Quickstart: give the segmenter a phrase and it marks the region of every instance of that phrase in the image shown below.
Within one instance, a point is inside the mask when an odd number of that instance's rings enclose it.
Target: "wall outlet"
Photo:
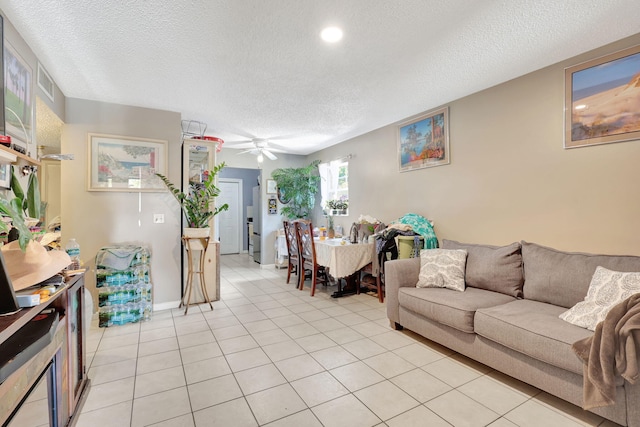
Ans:
[[[153,216],[153,220],[154,224],[160,224],[164,223],[164,214],[154,214]]]

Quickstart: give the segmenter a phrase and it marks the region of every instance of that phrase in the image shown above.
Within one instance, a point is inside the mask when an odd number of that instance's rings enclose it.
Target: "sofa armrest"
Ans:
[[[411,258],[409,259],[399,259],[385,262],[384,267],[384,274],[387,315],[390,321],[400,324],[398,292],[400,287],[415,287],[418,281],[420,269],[420,258]]]

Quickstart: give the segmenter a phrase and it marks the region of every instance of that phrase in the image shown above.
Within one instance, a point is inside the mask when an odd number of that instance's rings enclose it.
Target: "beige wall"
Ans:
[[[149,193],[121,192],[88,192],[87,185],[88,132],[164,140],[168,140],[168,175],[171,181],[179,184],[181,173],[180,151],[181,147],[180,132],[181,126],[179,113],[155,110],[68,98],[66,105],[66,121],[62,137],[62,152],[75,154],[75,160],[64,163],[62,169],[62,242],[64,246],[69,238],[76,238],[81,248],[81,260],[93,269],[95,255],[101,247],[116,244],[143,244],[149,246],[152,252],[151,277],[154,288],[154,305],[180,301],[180,213],[178,205],[168,192]],[[89,271],[87,275],[87,288],[95,292],[95,271]],[[164,213],[165,224],[153,224],[153,213]]]
[[[337,223],[348,226],[363,212],[387,222],[409,212],[421,214],[435,221],[437,237],[477,243],[505,244],[522,239],[565,250],[640,255],[640,166],[640,140],[567,150],[563,149],[564,68],[640,43],[640,34],[614,44],[450,103],[450,130],[451,164],[399,174],[397,160],[397,124],[390,125],[319,152],[308,158],[326,161],[353,154],[349,164],[350,217],[338,219]]]

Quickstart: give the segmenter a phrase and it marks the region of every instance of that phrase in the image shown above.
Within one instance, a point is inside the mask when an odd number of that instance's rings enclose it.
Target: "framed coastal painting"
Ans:
[[[448,107],[440,109],[398,125],[398,159],[400,172],[449,164],[449,144]]]
[[[640,45],[565,69],[565,129],[564,148],[572,148],[640,139]]]
[[[167,164],[167,141],[120,136],[96,134],[89,134],[88,162],[89,166],[88,177],[88,191],[152,192],[165,190],[165,186],[155,174],[160,173],[166,176]]]

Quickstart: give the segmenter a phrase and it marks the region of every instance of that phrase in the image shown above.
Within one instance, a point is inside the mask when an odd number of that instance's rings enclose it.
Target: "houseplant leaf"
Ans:
[[[30,218],[40,219],[41,215],[41,204],[39,184],[38,178],[36,173],[31,173],[29,176],[26,201],[27,209],[27,213]]]

